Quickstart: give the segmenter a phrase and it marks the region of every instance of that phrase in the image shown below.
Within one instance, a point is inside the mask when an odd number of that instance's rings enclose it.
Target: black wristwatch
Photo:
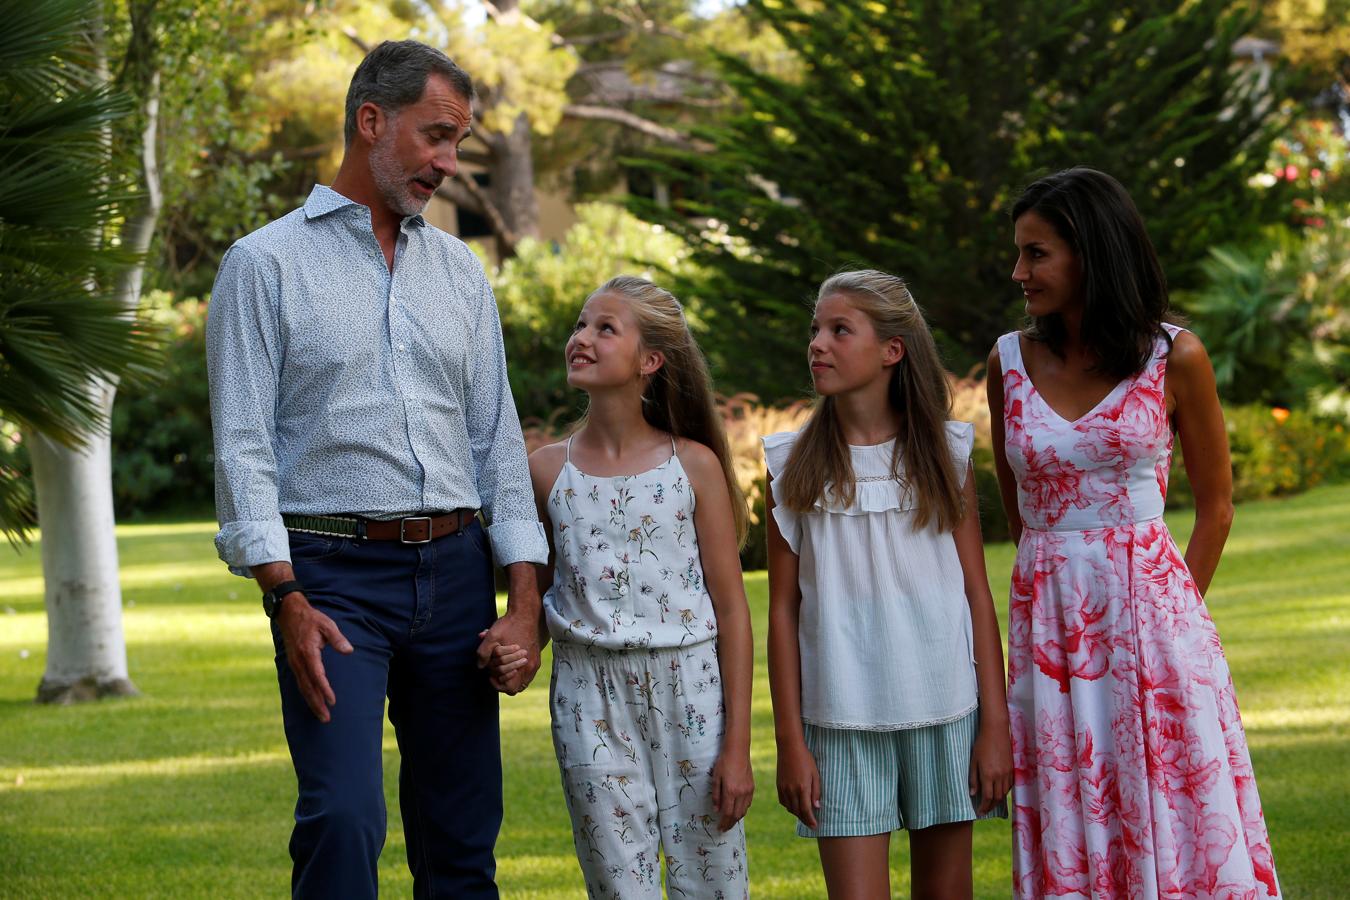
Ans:
[[[274,618],[280,608],[283,598],[292,593],[305,591],[302,584],[295,580],[281,582],[262,594],[263,609],[269,618]]]

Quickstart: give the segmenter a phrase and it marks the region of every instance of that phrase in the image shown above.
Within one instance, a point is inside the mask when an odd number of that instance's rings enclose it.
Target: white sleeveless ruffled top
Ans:
[[[878,445],[849,447],[857,485],[855,501],[845,508],[828,491],[811,512],[800,515],[783,506],[780,477],[798,433],[786,432],[763,437],[767,467],[774,480],[775,520],[790,548],[799,556],[799,581],[802,597],[799,622],[803,721],[826,728],[885,731],[920,727],[958,720],[977,707],[971,619],[953,533],[913,527],[914,503],[902,484],[889,475],[894,441]],[[975,436],[972,424],[948,421],[945,435],[963,482]]]

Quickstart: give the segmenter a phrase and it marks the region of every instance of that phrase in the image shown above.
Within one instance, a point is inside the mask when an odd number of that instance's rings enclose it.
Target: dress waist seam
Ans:
[[[1130,528],[1161,521],[1164,517],[1160,515],[1134,521],[1111,524],[1101,524],[1086,528],[1080,528],[1067,526],[1045,527],[1038,527],[1023,520],[1022,525],[1024,531],[1033,531],[1045,533],[1093,533],[1109,531],[1121,528]]]

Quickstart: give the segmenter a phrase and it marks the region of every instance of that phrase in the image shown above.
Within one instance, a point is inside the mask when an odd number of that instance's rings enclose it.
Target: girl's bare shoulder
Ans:
[[[676,452],[681,464],[692,479],[699,480],[706,478],[715,478],[719,480],[723,477],[721,463],[714,451],[703,443],[687,438],[676,438],[675,445]]]
[[[567,458],[567,441],[564,440],[537,448],[528,457],[531,479],[536,487],[543,486],[548,487],[556,480]]]

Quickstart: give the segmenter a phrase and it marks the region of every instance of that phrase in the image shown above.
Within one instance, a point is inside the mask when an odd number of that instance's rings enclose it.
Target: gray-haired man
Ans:
[[[495,897],[493,846],[502,820],[497,694],[483,667],[497,642],[528,649],[524,669],[510,676],[513,690],[528,682],[538,667],[538,600],[532,564],[547,561],[547,545],[533,502],[521,434],[507,380],[499,317],[482,267],[463,243],[425,223],[420,214],[443,178],[454,176],[459,142],[469,133],[473,90],[469,77],[440,52],[412,41],[381,43],[358,67],[347,96],[344,159],[332,187],[316,186],[303,207],[239,240],[223,258],[210,307],[207,338],[217,462],[218,551],[235,572],[257,578],[272,625],[285,728],[300,787],[290,847],[296,896],[376,896],[376,864],[385,836],[381,741],[385,696],[401,751],[400,796],[410,866],[417,896]],[[497,619],[487,538],[476,517],[480,507],[491,522],[492,553],[510,576],[508,613]]]

